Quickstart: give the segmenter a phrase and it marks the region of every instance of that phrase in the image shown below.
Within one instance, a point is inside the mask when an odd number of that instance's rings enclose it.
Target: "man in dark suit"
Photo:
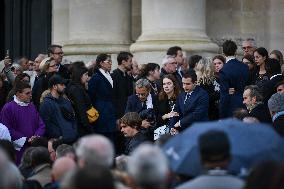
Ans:
[[[232,40],[226,40],[223,45],[223,52],[226,57],[226,63],[220,71],[220,103],[219,107],[220,113],[220,118],[232,117],[233,111],[239,108],[244,108],[242,101],[242,97],[244,89],[247,84],[249,76],[249,71],[248,66],[237,60],[235,56],[237,48],[237,45]],[[229,89],[234,89],[234,91],[229,93]]]
[[[128,96],[132,95],[134,91],[133,88],[133,83],[134,79],[126,73],[132,69],[132,59],[133,55],[131,53],[127,52],[120,52],[117,57],[118,67],[118,68],[114,70],[111,76],[113,80],[113,99],[114,105],[116,109],[116,118],[119,119],[124,115],[125,110],[128,97]]]
[[[148,80],[146,79],[140,79],[136,82],[135,87],[136,94],[134,94],[128,97],[125,113],[130,112],[135,112],[139,113],[144,110],[147,109],[154,109],[155,112],[157,112],[157,101],[155,97],[155,96],[150,93],[151,89],[151,86]]]
[[[54,45],[56,44],[52,45],[48,48],[48,56],[53,58],[58,66],[58,74],[62,77],[66,79],[70,79],[70,72],[68,70],[67,66],[61,64],[64,54],[62,50],[62,46],[58,45]]]
[[[271,97],[268,101],[268,105],[269,109],[272,119],[273,124],[272,125],[275,130],[282,136],[284,136],[284,94],[279,93],[275,93],[275,94],[271,96]]]
[[[201,88],[201,87],[196,85],[197,77],[195,71],[191,71],[189,72],[184,73],[182,80],[184,92],[181,93],[178,97],[175,110],[179,115],[179,117],[175,117],[170,121],[170,125],[172,134],[178,131],[179,130],[183,130],[185,129],[195,122],[203,121],[207,121],[208,119],[209,96],[208,95],[206,91]]]
[[[246,87],[243,94],[243,102],[246,106],[249,113],[249,116],[257,118],[260,122],[271,123],[271,117],[267,105],[262,102],[263,97],[262,96],[259,88],[255,85],[250,85]]]
[[[169,55],[175,57],[175,59],[177,63],[177,67],[175,75],[178,80],[178,81],[181,85],[182,81],[182,76],[184,69],[183,71],[184,64],[188,64],[184,62],[185,58],[182,51],[182,48],[178,46],[172,46],[174,47],[170,47],[167,51],[167,55]]]

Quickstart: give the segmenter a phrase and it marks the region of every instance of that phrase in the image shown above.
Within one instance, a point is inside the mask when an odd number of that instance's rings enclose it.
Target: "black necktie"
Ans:
[[[142,102],[142,107],[143,111],[145,109],[147,109],[146,102]]]

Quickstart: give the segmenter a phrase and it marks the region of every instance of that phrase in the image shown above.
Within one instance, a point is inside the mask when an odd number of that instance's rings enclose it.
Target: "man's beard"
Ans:
[[[62,91],[58,90],[57,89],[57,93],[61,96],[64,94],[65,90],[63,89]]]

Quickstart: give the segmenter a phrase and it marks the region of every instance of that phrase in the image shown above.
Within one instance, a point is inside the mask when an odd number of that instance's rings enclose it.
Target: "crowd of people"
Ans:
[[[131,52],[120,52],[117,56],[118,67],[112,71],[112,57],[107,54],[100,54],[87,66],[82,60],[69,64],[62,64],[64,53],[61,45],[51,45],[45,54],[39,54],[34,61],[25,56],[14,62],[8,56],[3,60],[4,66],[0,79],[0,185],[3,189],[62,188],[75,189],[100,188],[104,189],[123,188],[145,189],[190,188],[244,188],[251,189],[258,188],[258,182],[267,175],[265,167],[254,168],[246,179],[231,175],[226,170],[230,161],[230,141],[224,132],[212,131],[201,136],[199,140],[199,151],[202,164],[207,173],[193,178],[178,175],[170,170],[166,157],[160,148],[172,137],[177,137],[194,123],[233,118],[249,123],[265,123],[280,135],[284,137],[284,65],[282,52],[274,50],[269,54],[265,48],[257,46],[253,39],[247,39],[242,42],[243,57],[240,62],[237,58],[237,44],[229,39],[222,44],[223,55],[211,57],[203,57],[199,55],[186,56],[180,46],[169,47],[161,63],[138,64]],[[260,166],[270,166],[271,178],[262,181],[266,188],[283,188],[283,165],[277,162],[269,162]],[[162,133],[156,133],[160,128],[164,128]]]

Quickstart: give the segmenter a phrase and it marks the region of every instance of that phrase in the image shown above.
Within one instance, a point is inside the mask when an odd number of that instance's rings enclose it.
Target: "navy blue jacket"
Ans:
[[[113,95],[113,90],[112,86],[105,76],[98,70],[97,70],[88,83],[88,92],[92,102],[93,106],[97,109],[99,113],[99,117],[94,124],[94,130],[95,132],[104,133],[110,133],[115,132],[117,131],[116,122],[116,113],[112,99]]]
[[[246,108],[243,104],[243,94],[245,86],[248,84],[249,74],[249,70],[247,65],[241,62],[236,59],[232,59],[226,63],[220,71],[220,97],[219,112],[220,118],[225,118],[230,117],[233,115],[233,111],[238,108]],[[235,89],[235,93],[231,95],[229,95],[229,88],[233,88]]]
[[[145,107],[145,108],[142,107],[142,103],[136,94],[129,96],[128,99],[125,111],[125,113],[130,112],[135,112],[139,113],[143,110],[148,108]],[[153,108],[156,114],[157,114],[157,101],[156,97],[152,94],[151,93],[152,98]]]
[[[74,111],[72,107],[71,102],[63,97],[55,98],[50,94],[48,94],[44,99],[41,105],[40,106],[40,115],[44,122],[46,127],[46,133],[45,133],[47,138],[57,138],[62,137],[63,142],[66,143],[70,143],[74,142],[77,138],[77,126]]]
[[[171,121],[170,122],[170,127],[173,127],[175,123],[179,120],[180,120],[181,129],[183,130],[185,129],[195,122],[205,121],[209,120],[208,119],[209,97],[206,91],[199,86],[196,86],[196,87],[193,91],[190,97],[186,102],[186,104],[184,104],[184,102],[186,94],[187,93],[183,92],[178,96],[176,104],[175,111],[179,113],[179,117],[173,117]]]

